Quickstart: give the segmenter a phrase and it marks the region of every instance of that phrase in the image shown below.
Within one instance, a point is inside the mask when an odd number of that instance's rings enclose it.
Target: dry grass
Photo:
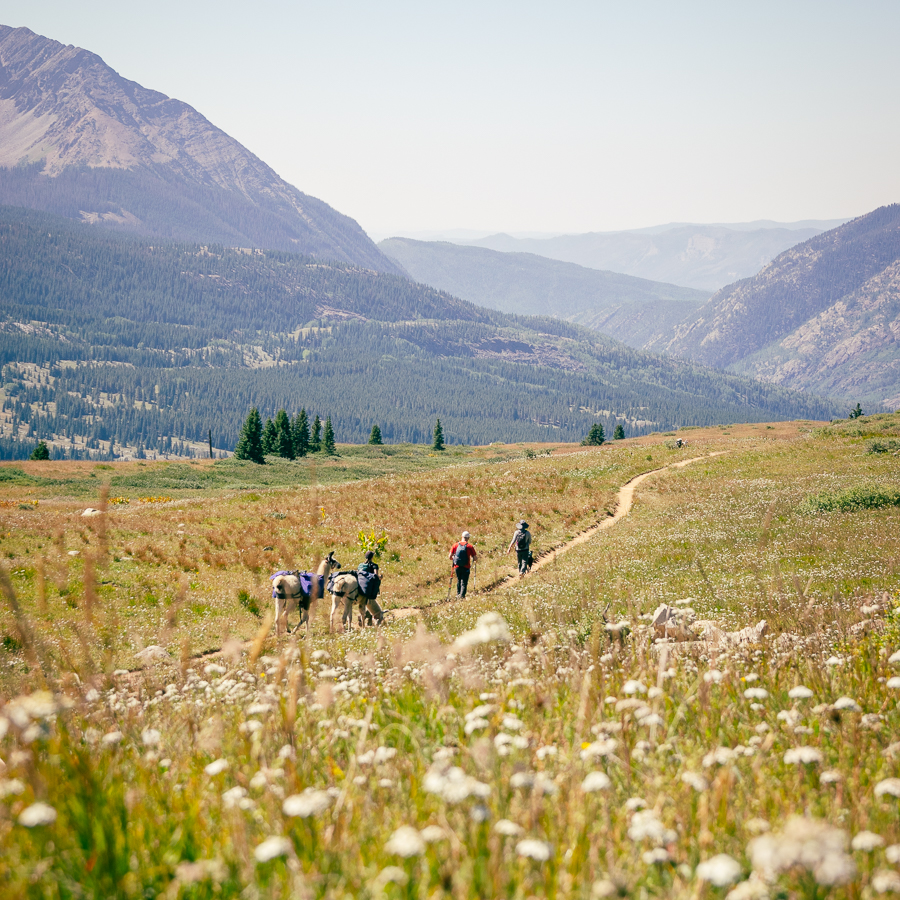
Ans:
[[[318,625],[311,640],[276,643],[228,592],[261,582],[271,561],[349,547],[358,528],[386,527],[402,559],[386,566],[395,599],[423,597],[456,529],[433,522],[463,516],[497,573],[505,562],[497,554],[518,514],[540,523],[547,544],[593,520],[620,484],[641,470],[676,457],[656,440],[519,463],[488,464],[323,489],[211,498],[177,507],[110,513],[108,565],[98,519],[83,525],[67,508],[2,514],[45,517],[28,537],[6,538],[18,569],[34,554],[47,562],[6,585],[6,684],[30,691],[44,677],[53,695],[13,701],[3,709],[0,882],[9,896],[324,897],[717,897],[865,897],[900,886],[898,747],[897,667],[889,658],[899,645],[896,508],[808,515],[807,497],[872,481],[896,489],[899,478],[885,454],[866,454],[864,435],[764,428],[691,431],[685,455],[726,448],[729,453],[643,482],[630,517],[526,579],[460,606],[440,606],[387,628],[328,638]],[[772,633],[760,644],[659,654],[642,617],[659,603],[689,599],[699,615],[736,628],[766,617]],[[136,676],[107,674],[138,640],[167,646],[171,657]],[[115,576],[139,603],[113,602],[103,585],[90,602],[79,585],[89,553],[101,580]],[[212,663],[190,658],[191,649],[232,634],[252,637],[252,649],[232,642]],[[622,644],[606,630],[601,614],[606,605],[633,630]],[[286,495],[306,502],[280,520],[264,518]],[[200,549],[214,561],[184,573],[181,559],[197,558]],[[42,813],[45,802],[57,815],[51,824],[27,826]],[[53,635],[57,613],[69,628]]]

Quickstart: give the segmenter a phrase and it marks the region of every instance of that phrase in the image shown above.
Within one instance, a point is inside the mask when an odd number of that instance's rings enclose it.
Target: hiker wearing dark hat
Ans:
[[[378,565],[374,561],[374,551],[367,551],[365,555],[365,561],[358,566],[357,575],[357,581],[361,592],[367,600],[375,600],[380,592],[381,578]]]
[[[470,535],[468,531],[464,531],[459,542],[455,543],[451,549],[449,554],[457,582],[457,596],[460,600],[466,596],[467,589],[472,563],[478,558],[474,547],[469,541]]]
[[[528,523],[523,520],[518,523],[516,531],[508,548],[507,554],[515,547],[517,553],[518,569],[520,574],[524,575],[530,567],[532,558],[530,550],[530,546],[532,538],[531,534],[528,530]]]

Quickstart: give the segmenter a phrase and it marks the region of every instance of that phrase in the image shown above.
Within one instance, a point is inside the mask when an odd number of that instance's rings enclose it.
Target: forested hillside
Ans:
[[[110,439],[116,447],[172,454],[205,442],[211,430],[214,447],[231,450],[251,404],[269,416],[281,407],[332,417],[338,442],[365,441],[374,422],[388,441],[424,441],[440,416],[449,442],[580,439],[597,420],[610,430],[622,422],[628,435],[681,425],[796,417],[823,418],[835,411],[829,403],[637,351],[568,323],[492,312],[404,278],[274,251],[250,252],[192,244],[165,244],[117,235],[31,211],[0,209],[0,346],[3,436],[32,442],[41,437],[83,451],[108,452]]]

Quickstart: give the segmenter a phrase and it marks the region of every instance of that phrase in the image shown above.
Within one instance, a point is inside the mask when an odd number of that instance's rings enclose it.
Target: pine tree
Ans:
[[[39,461],[45,461],[50,459],[49,449],[45,441],[42,440],[37,444],[29,458],[30,460]]]
[[[860,403],[857,403],[855,408],[851,410],[848,417],[851,419],[855,419],[860,417],[864,415],[862,408]]]
[[[282,409],[277,412],[274,422],[274,426],[276,431],[276,446],[275,451],[278,456],[288,459],[294,459],[295,455],[293,441],[293,436],[290,421],[285,410]]]
[[[625,438],[624,429],[621,423],[617,423],[614,432],[613,436],[614,440],[620,440]]]
[[[323,441],[323,447],[326,454],[331,455],[336,455],[336,449],[334,432],[330,416],[328,416],[325,423]]]
[[[300,413],[295,417],[292,426],[294,445],[295,458],[301,458],[306,456],[310,448],[310,437],[308,417],[305,408],[302,408]]]
[[[310,452],[319,452],[321,449],[321,421],[318,415],[316,415],[313,424],[310,445]]]
[[[443,430],[439,419],[437,419],[433,435],[433,440],[432,449],[436,451],[443,451],[445,448]]]
[[[277,431],[274,423],[272,419],[268,417],[262,432],[262,446],[264,456],[273,455],[277,455]]]
[[[600,423],[595,423],[591,428],[588,434],[582,442],[581,442],[583,446],[599,446],[603,444],[605,440],[605,437],[603,427]]]
[[[377,424],[373,424],[369,439],[367,444],[374,445],[382,445],[383,443],[382,436],[380,428]]]
[[[243,425],[234,453],[236,459],[252,461],[260,464],[265,463],[262,444],[262,428],[261,419],[257,408],[253,407]]]

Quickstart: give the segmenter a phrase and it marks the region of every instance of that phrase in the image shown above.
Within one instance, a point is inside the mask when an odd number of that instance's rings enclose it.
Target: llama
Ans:
[[[342,624],[346,629],[352,630],[352,621],[353,605],[356,601],[359,605],[359,623],[361,627],[366,623],[371,622],[380,625],[384,622],[384,614],[381,607],[375,599],[367,599],[360,588],[356,573],[343,572],[335,576],[329,581],[328,589],[332,596],[332,605],[329,620],[329,633],[333,628],[333,617],[341,599],[343,603]]]
[[[334,557],[332,550],[320,563],[315,576],[307,572],[281,572],[271,577],[273,588],[273,596],[276,602],[275,620],[276,636],[286,631],[289,635],[291,631],[288,622],[288,615],[295,606],[299,611],[300,618],[295,630],[305,623],[307,637],[310,629],[310,607],[321,595],[322,591],[320,586],[331,572],[340,568],[340,564]],[[310,586],[306,590],[303,581]]]

